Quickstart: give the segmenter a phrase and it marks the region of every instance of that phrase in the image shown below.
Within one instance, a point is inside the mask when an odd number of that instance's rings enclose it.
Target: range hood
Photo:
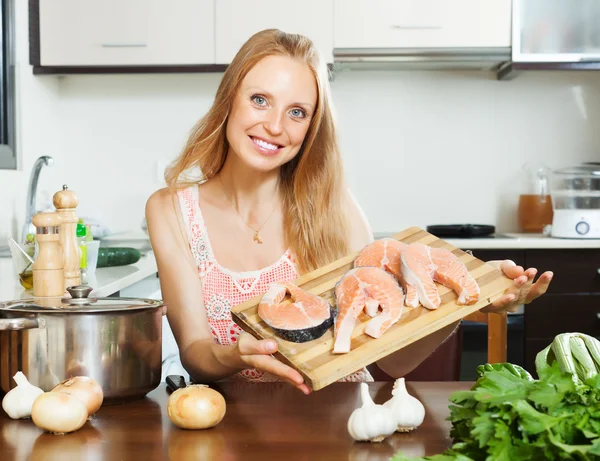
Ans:
[[[495,70],[511,59],[511,0],[369,0],[334,0],[334,29],[333,70],[358,69],[395,69],[418,70],[457,69]]]
[[[487,48],[483,47],[469,48],[337,48],[333,50],[334,60],[334,70],[350,70],[354,69],[369,70],[476,70],[497,71],[511,59],[511,48],[493,47]]]
[[[401,15],[384,0],[377,0],[370,4],[370,10],[354,12],[354,17],[360,17],[362,22],[348,23],[352,20],[343,11],[335,27],[343,32],[333,51],[333,71],[352,69],[371,70],[482,70],[495,72],[499,79],[509,79],[525,70],[600,70],[600,0],[491,0],[486,1],[478,0],[428,0],[427,8],[421,8],[419,21],[398,25],[397,20]],[[388,8],[384,12],[374,11],[383,8]]]

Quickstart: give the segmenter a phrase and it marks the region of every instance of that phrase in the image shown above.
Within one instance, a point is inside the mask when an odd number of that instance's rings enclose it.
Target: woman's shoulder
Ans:
[[[365,246],[373,241],[373,233],[365,213],[364,212],[358,201],[349,188],[343,188],[343,204],[349,224],[349,249],[352,251],[356,251],[360,250]]]
[[[147,200],[146,205],[146,214],[151,213],[163,213],[167,212],[172,209],[175,191],[167,187],[164,187],[153,192]]]
[[[174,217],[176,211],[179,207],[179,201],[185,198],[184,196],[191,196],[193,193],[192,187],[187,186],[173,189],[166,187],[157,190],[151,194],[147,200],[145,209],[146,217],[154,215],[158,217],[167,218]]]
[[[167,211],[167,209],[172,209],[174,203],[183,196],[192,195],[194,194],[194,188],[199,187],[196,185],[186,185],[174,188],[165,187],[157,190],[151,194],[146,203],[146,211],[150,210]]]

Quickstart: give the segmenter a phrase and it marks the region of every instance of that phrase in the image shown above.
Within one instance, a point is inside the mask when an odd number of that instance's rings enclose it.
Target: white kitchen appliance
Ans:
[[[553,209],[553,218],[550,236],[561,238],[583,238],[587,239],[600,238],[600,163],[585,163],[577,166],[560,169],[553,172],[551,184],[551,193]]]

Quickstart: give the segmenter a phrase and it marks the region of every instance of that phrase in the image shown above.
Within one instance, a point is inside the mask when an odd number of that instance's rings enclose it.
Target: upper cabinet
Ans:
[[[571,0],[515,0],[514,4],[513,43],[513,57],[515,61],[544,62],[600,62],[600,2],[593,0],[579,0],[575,3]]]
[[[33,65],[48,66],[167,66],[209,64],[215,64],[214,19],[215,0],[101,0],[39,0],[39,61]]]
[[[470,48],[487,47],[491,48],[511,46],[511,0],[334,0],[334,48],[341,48]]]
[[[253,34],[263,29],[276,28],[289,33],[298,33],[307,36],[313,41],[323,54],[326,62],[333,62],[333,0],[304,0],[300,1],[286,0],[216,0],[216,64],[230,63],[233,58],[245,41]]]
[[[512,0],[179,0],[30,0],[30,61],[36,73],[105,72],[222,71],[231,61],[242,45],[255,33],[263,29],[276,28],[286,32],[302,34],[312,39],[328,63],[356,60],[361,61],[370,56],[365,51],[373,50],[379,60],[386,60],[392,51],[402,57],[422,53],[434,54],[443,48],[447,60],[448,50],[456,50],[460,53],[510,53],[511,41]],[[498,56],[485,57],[494,64]],[[359,50],[358,57],[351,56],[354,50]],[[469,63],[479,56],[468,56]]]

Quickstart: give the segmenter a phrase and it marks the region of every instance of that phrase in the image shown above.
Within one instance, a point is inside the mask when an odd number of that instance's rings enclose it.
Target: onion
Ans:
[[[179,427],[185,429],[203,429],[213,427],[219,423],[224,417],[226,410],[226,404],[222,395],[218,392],[205,385],[192,385],[177,390],[170,395],[167,405],[167,409],[169,417],[174,424]]]
[[[85,405],[89,416],[93,415],[101,406],[103,401],[103,392],[101,387],[94,379],[84,376],[78,376],[66,380],[54,387],[50,392],[59,392],[72,395],[82,401]]]
[[[74,396],[68,394],[57,392],[46,392],[38,397],[35,401],[32,408],[32,419],[35,425],[40,428],[52,433],[61,434],[72,432],[81,428],[87,420],[88,416],[87,410],[85,404]]]

